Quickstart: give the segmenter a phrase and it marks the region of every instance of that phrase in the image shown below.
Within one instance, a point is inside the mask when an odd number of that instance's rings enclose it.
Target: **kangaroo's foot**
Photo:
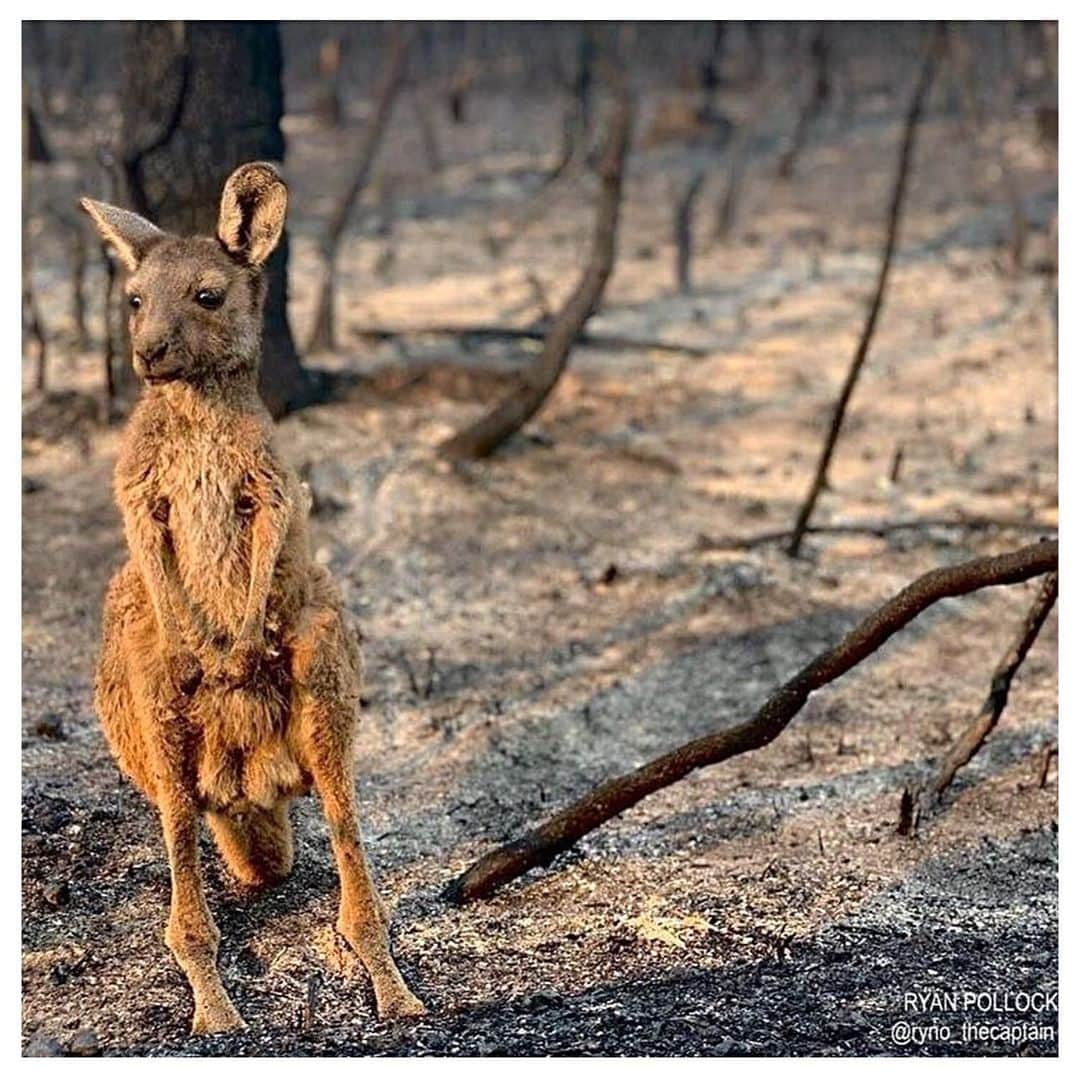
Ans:
[[[192,1035],[219,1034],[233,1032],[245,1029],[247,1025],[227,996],[201,1000],[197,1000],[191,1031]]]
[[[428,1009],[404,983],[399,977],[399,984],[380,988],[379,983],[374,983],[376,997],[377,1011],[380,1019],[391,1020],[422,1017],[428,1014]]]
[[[216,962],[220,936],[206,902],[198,859],[198,821],[193,799],[182,785],[167,782],[170,778],[163,774],[159,791],[159,806],[172,879],[172,894],[169,918],[164,939],[190,983],[194,1001],[193,1034],[221,1033],[240,1029],[245,1026],[222,983]]]

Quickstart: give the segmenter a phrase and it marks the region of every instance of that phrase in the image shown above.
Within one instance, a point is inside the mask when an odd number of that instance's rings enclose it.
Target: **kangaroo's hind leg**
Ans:
[[[159,791],[162,827],[169,859],[172,882],[172,898],[165,940],[191,984],[195,1006],[192,1028],[194,1034],[234,1031],[245,1026],[223,986],[217,967],[217,953],[220,935],[211,915],[205,897],[198,859],[198,815],[192,801],[184,791],[166,783]]]
[[[337,929],[359,956],[372,980],[379,1017],[392,1018],[423,1015],[427,1010],[407,986],[392,956],[384,913],[372,879],[360,837],[356,798],[353,754],[358,690],[357,656],[337,611],[331,608],[309,609],[293,644],[295,729],[300,753],[323,803],[340,880],[341,892]]]
[[[195,794],[188,720],[172,699],[167,676],[159,652],[153,615],[145,589],[130,563],[113,579],[105,605],[104,635],[95,688],[96,707],[115,757],[158,810],[170,867],[172,894],[165,940],[191,984],[195,1005],[193,1033],[223,1032],[245,1026],[225,991],[216,964],[219,934],[205,899],[198,857],[198,810]]]
[[[185,707],[166,689],[167,679],[160,656],[154,656],[132,666],[132,686],[137,706],[144,710],[144,738],[151,761],[150,771],[154,777],[154,793],[169,862],[171,881],[171,905],[164,939],[190,983],[194,999],[193,1034],[234,1031],[244,1027],[244,1023],[225,990],[216,964],[220,935],[207,904],[199,859],[198,837],[200,813],[196,791],[194,752],[195,731],[187,716]]]
[[[266,886],[283,880],[290,873],[293,862],[293,842],[289,813],[290,799],[284,798],[271,809],[254,808],[241,815],[213,812],[207,813],[207,820],[219,851],[232,875],[243,885],[254,887]]]

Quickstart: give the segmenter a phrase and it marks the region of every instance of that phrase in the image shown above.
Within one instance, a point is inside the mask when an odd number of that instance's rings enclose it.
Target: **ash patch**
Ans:
[[[1054,830],[1034,830],[1005,843],[988,843],[926,863],[910,879],[874,898],[862,912],[803,942],[777,943],[776,956],[759,962],[711,970],[687,968],[663,979],[627,981],[568,996],[541,990],[500,1007],[481,1007],[426,1019],[407,1032],[379,1024],[362,1031],[266,1032],[141,1047],[142,1053],[451,1056],[643,1055],[736,1056],[919,1054],[1056,1056],[1057,1040],[1005,1045],[995,1042],[924,1047],[899,1047],[890,1036],[892,1022],[903,1016],[900,996],[905,988],[1057,990],[1057,839]],[[1057,1026],[1057,1011],[1039,1016],[1040,1023]]]

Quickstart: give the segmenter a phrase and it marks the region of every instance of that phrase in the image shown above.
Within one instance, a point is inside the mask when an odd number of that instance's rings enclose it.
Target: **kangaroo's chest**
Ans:
[[[234,631],[242,618],[250,578],[251,526],[255,505],[251,490],[251,476],[260,465],[248,449],[230,442],[227,432],[195,433],[178,445],[162,447],[155,464],[157,501],[155,512],[165,522],[176,569],[188,597],[210,622],[226,631]]]
[[[238,560],[245,560],[249,544],[249,523],[254,506],[249,488],[250,478],[255,462],[228,444],[227,436],[205,436],[192,439],[184,448],[163,452],[159,466],[159,487],[173,545],[179,558],[198,560],[203,571],[213,573],[215,563],[220,568],[229,568]]]

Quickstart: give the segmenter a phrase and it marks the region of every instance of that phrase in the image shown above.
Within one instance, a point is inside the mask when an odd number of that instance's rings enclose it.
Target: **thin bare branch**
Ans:
[[[629,96],[622,92],[615,108],[609,139],[599,169],[601,183],[589,260],[578,284],[547,332],[538,361],[519,387],[474,424],[441,444],[439,450],[444,457],[460,460],[480,458],[490,455],[529,420],[541,407],[565,368],[572,346],[599,305],[614,263],[624,166],[630,139],[633,111]]]
[[[907,113],[889,212],[887,228],[878,279],[856,351],[834,408],[830,426],[810,488],[801,507],[793,530],[788,552],[793,557],[798,555],[802,540],[821,491],[825,487],[830,463],[850,399],[869,351],[883,302],[899,231],[900,221],[913,155],[917,128],[927,94],[932,83],[942,42],[942,35],[939,29],[927,52]]]
[[[973,758],[997,724],[1006,706],[1013,678],[1022,664],[1056,601],[1058,590],[1058,574],[1052,573],[1045,578],[1014,639],[1000,660],[992,675],[990,690],[979,712],[946,753],[932,781],[927,787],[923,801],[924,806],[939,801],[956,776],[957,772]]]
[[[402,86],[410,34],[395,23],[390,52],[377,94],[375,108],[367,126],[348,185],[332,211],[320,245],[324,266],[320,291],[312,333],[308,345],[308,351],[328,351],[334,348],[334,298],[336,260],[342,237],[356,202],[366,186],[398,92]]]

